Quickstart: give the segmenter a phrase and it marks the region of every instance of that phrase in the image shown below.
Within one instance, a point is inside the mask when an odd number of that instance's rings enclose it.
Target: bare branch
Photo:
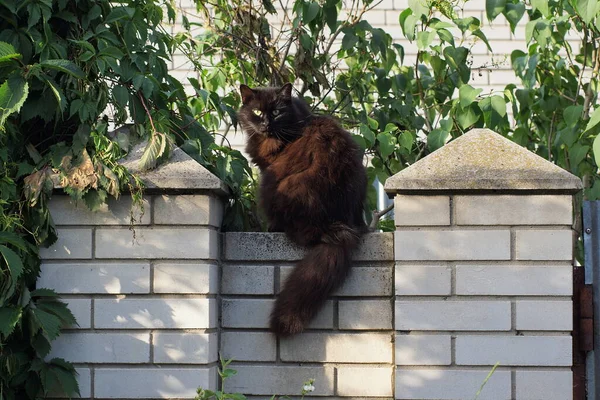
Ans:
[[[394,208],[394,203],[393,203],[384,209],[380,211],[373,211],[373,217],[369,226],[369,231],[374,232],[377,228],[377,226],[380,219]]]

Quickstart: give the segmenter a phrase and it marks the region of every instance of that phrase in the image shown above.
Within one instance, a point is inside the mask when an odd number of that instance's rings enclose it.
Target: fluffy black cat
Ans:
[[[322,306],[327,298],[345,279],[351,264],[351,252],[358,246],[360,237],[366,230],[363,214],[367,180],[362,162],[363,154],[351,137],[332,117],[313,115],[304,100],[292,96],[292,84],[287,84],[279,88],[252,88],[241,84],[242,107],[239,112],[239,121],[248,137],[246,151],[261,170],[260,205],[267,217],[270,231],[282,231],[296,244],[309,247],[305,258],[296,265],[278,297],[270,321],[271,330],[281,336],[291,335],[302,331]]]

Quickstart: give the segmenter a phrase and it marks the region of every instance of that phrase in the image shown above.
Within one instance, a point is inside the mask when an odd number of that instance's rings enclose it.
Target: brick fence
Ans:
[[[239,373],[227,381],[226,389],[262,399],[274,394],[298,395],[305,380],[315,378],[315,396],[352,398],[409,399],[473,399],[494,363],[501,363],[478,398],[482,400],[572,400],[571,347],[572,315],[572,195],[582,187],[577,178],[490,131],[476,129],[389,179],[385,189],[395,197],[396,232],[367,235],[355,255],[355,264],[348,282],[333,295],[307,331],[290,339],[276,340],[267,330],[268,315],[279,287],[304,250],[292,246],[280,233],[219,233],[224,191],[220,182],[179,150],[170,164],[142,175],[149,188],[142,209],[131,210],[131,200],[122,197],[95,214],[71,203],[67,196],[55,195],[50,207],[59,232],[59,243],[41,252],[44,260],[38,287],[54,287],[70,305],[80,325],[63,330],[51,353],[76,363],[83,399],[193,399],[197,386],[216,388],[218,355],[236,360],[232,365]],[[133,231],[129,228],[131,213],[136,219]]]

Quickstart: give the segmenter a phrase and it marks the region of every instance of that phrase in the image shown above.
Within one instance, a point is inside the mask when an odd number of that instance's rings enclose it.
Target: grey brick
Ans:
[[[180,398],[194,398],[197,387],[215,390],[217,380],[216,367],[204,368],[166,368],[96,368],[94,381],[95,397],[105,399],[157,399]]]
[[[392,302],[389,300],[364,300],[345,300],[339,302],[339,329],[360,330],[392,329]]]
[[[286,238],[284,234],[278,233],[234,232],[225,233],[225,259],[232,261],[243,260],[251,261],[256,260],[275,260],[290,261],[302,259],[305,250],[293,244]],[[391,233],[374,233],[363,236],[359,248],[354,254],[354,260],[379,260],[384,261],[393,259],[393,237]]]
[[[454,301],[436,300],[428,301],[416,300],[414,301],[396,301],[395,308],[395,320],[396,330],[405,331],[421,330],[428,331],[494,331],[511,330],[511,306],[509,301]]]
[[[57,230],[58,239],[53,245],[48,248],[40,247],[40,257],[45,260],[56,259],[88,259],[92,258],[92,229],[76,228],[61,228]]]
[[[396,335],[395,342],[395,359],[396,365],[451,365],[451,335],[418,335],[412,334],[410,335]]]
[[[176,293],[199,294],[214,294],[218,293],[219,283],[219,267],[213,264],[193,263],[157,262],[154,265],[154,282],[153,289],[154,293]]]
[[[177,364],[206,364],[214,362],[218,360],[218,340],[217,333],[174,332],[158,332],[153,334],[154,363]]]
[[[485,370],[480,371],[461,369],[403,369],[396,370],[396,377],[395,390],[397,398],[412,400],[434,399],[439,400],[459,400],[472,399],[475,395],[488,375],[489,371]],[[500,371],[496,370],[482,390],[478,400],[511,400],[511,371]]]
[[[267,361],[276,362],[276,339],[273,334],[264,332],[223,332],[221,339],[221,349],[222,357],[226,359],[233,359],[237,361]]]
[[[572,225],[572,196],[562,195],[484,195],[464,196],[454,196],[455,217],[456,225]]]
[[[54,195],[49,203],[49,208],[53,219],[56,225],[122,225],[129,226],[132,222],[130,217],[134,217],[134,225],[146,225],[150,224],[150,205],[147,199],[143,199],[141,207],[137,205],[132,208],[132,200],[130,196],[121,196],[118,200],[113,198],[109,198],[106,203],[102,205],[98,211],[90,211],[83,202],[74,202],[70,196],[60,195]]]
[[[263,294],[274,294],[274,267],[266,265],[224,265],[222,269],[223,272],[222,277],[221,292],[224,294],[252,294],[256,295]]]
[[[103,333],[77,332],[75,333],[62,333],[52,344],[52,349],[48,357],[49,359],[59,357],[74,363],[149,363],[150,359],[150,346],[149,342],[150,336],[148,333]]]
[[[573,233],[572,230],[548,230],[537,229],[533,230],[516,230],[516,260],[572,260]]]
[[[403,195],[397,195],[394,199],[394,214],[396,226],[411,226],[434,225],[450,225],[450,201],[449,196],[425,196]]]
[[[280,341],[280,356],[282,361],[307,362],[329,362],[352,363],[388,363],[392,361],[392,342],[390,334],[378,333],[303,333]]]
[[[111,229],[99,228],[96,232],[96,258],[145,259],[216,259],[218,255],[219,240],[217,232],[208,228],[192,228],[188,229],[166,228],[148,228],[140,227],[135,230],[135,240],[132,232],[127,229]]]
[[[211,225],[217,228],[221,226],[222,218],[222,202],[217,198],[212,196],[202,195],[163,195],[154,197],[154,224],[160,225],[164,224],[173,225]]]
[[[395,259],[407,261],[414,260],[510,260],[510,230],[404,230],[395,232]]]
[[[49,287],[60,293],[76,294],[81,293],[110,293],[114,294],[129,293],[148,293],[150,284],[150,267],[148,263],[100,263],[96,262],[80,263],[68,263],[46,263],[41,265],[41,273],[38,283],[41,287]]]
[[[451,294],[451,267],[444,265],[397,265],[395,268],[395,291],[397,296],[417,296],[436,295],[447,296]]]
[[[502,365],[531,366],[572,366],[572,344],[570,336],[485,336],[459,335],[456,339],[456,364],[461,365],[493,365],[498,362]]]
[[[94,324],[97,329],[203,329],[216,327],[217,321],[217,305],[215,299],[165,298],[146,298],[144,299],[96,299],[94,310]]]
[[[311,379],[315,379],[315,391],[310,395],[315,396],[332,396],[334,393],[334,371],[333,367],[265,366],[236,366],[232,367],[237,370],[237,374],[227,380],[227,390],[231,392],[239,392],[248,395],[298,395],[302,389],[303,383]]]

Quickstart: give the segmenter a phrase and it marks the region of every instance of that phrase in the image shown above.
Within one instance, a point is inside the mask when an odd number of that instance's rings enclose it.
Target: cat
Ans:
[[[302,332],[323,305],[328,296],[344,282],[350,268],[352,251],[358,246],[361,235],[367,231],[363,216],[363,212],[367,183],[362,151],[349,134],[331,117],[315,115],[303,100],[292,95],[292,85],[288,83],[281,87],[251,88],[245,85],[240,86],[242,105],[238,114],[239,123],[247,136],[246,150],[252,160],[260,169],[259,205],[266,215],[269,231],[284,232],[292,242],[308,248],[306,256],[294,268],[278,296],[270,318],[270,330],[279,336],[288,336]]]

